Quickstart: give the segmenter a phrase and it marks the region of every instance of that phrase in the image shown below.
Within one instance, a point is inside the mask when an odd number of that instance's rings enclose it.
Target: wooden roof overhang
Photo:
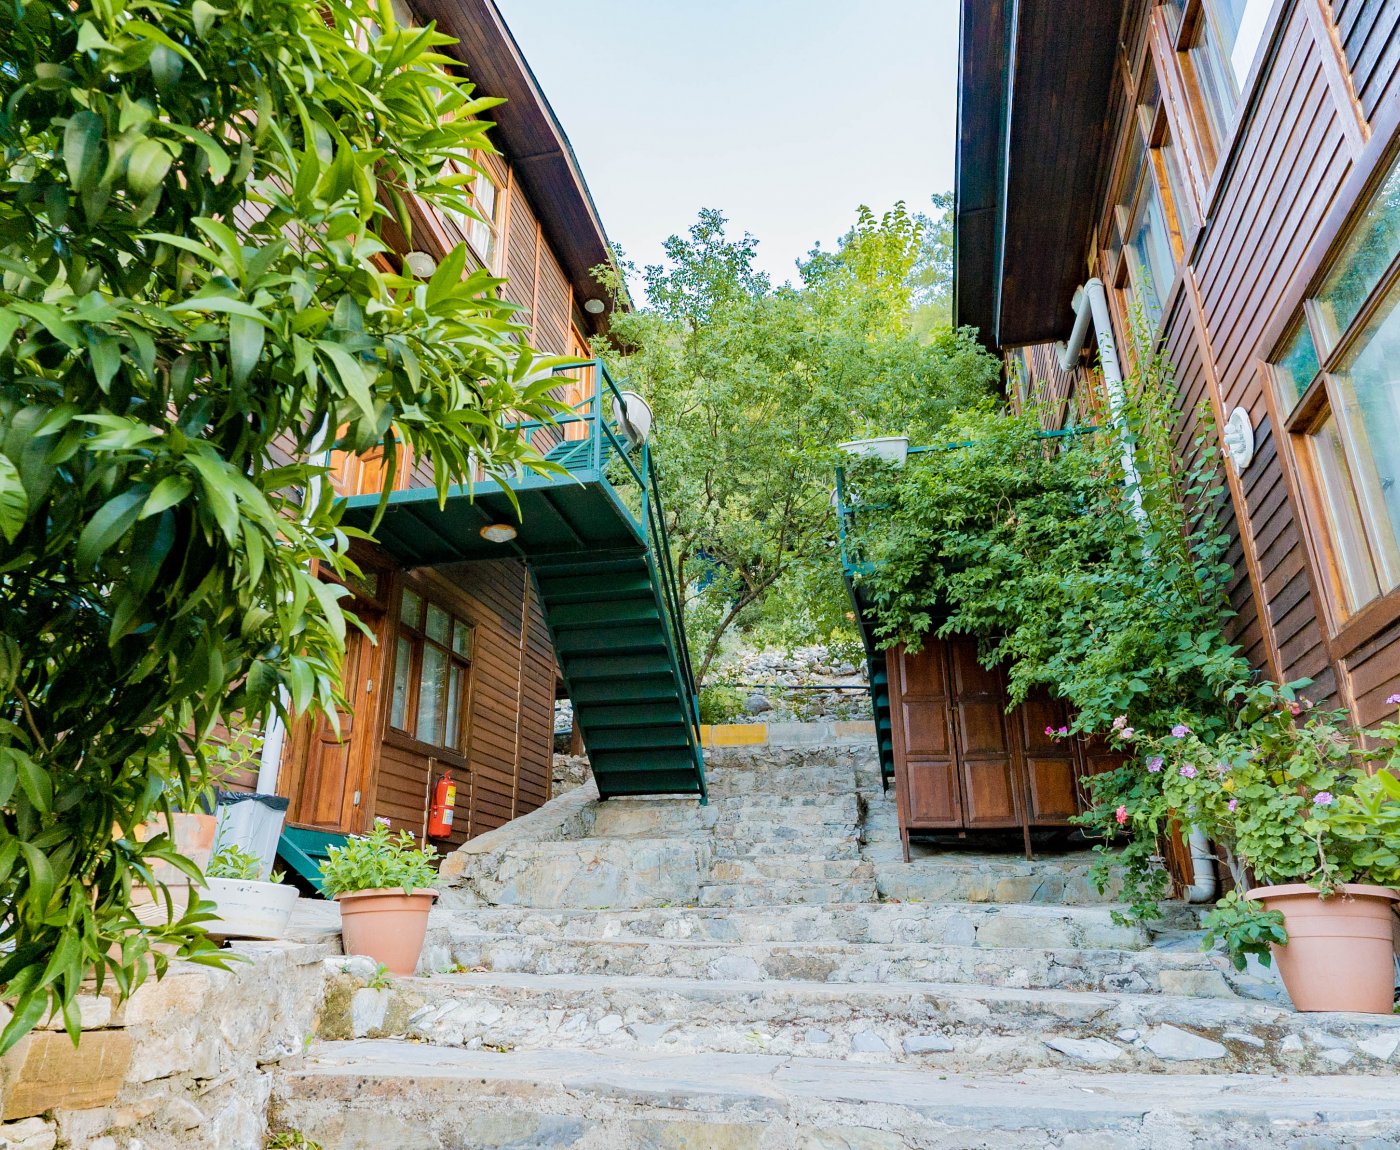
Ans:
[[[1069,333],[1073,292],[1087,277],[1087,262],[1101,177],[1101,156],[1124,0],[1085,0],[1071,5],[1059,0],[962,0],[957,121],[954,238],[954,312],[956,323],[978,327],[983,344],[992,349],[1057,340]]]
[[[416,14],[459,41],[445,50],[463,62],[467,76],[479,93],[507,100],[488,114],[497,126],[493,134],[513,171],[573,287],[576,300],[600,299],[608,309],[597,315],[583,313],[583,322],[595,333],[603,329],[614,305],[591,275],[592,268],[612,260],[611,247],[569,141],[514,38],[493,0],[412,0]]]

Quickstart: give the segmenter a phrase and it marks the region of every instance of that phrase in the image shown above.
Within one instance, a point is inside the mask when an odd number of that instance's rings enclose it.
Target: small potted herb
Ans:
[[[282,884],[280,874],[263,881],[263,859],[235,845],[228,845],[215,853],[206,871],[207,899],[214,903],[216,917],[205,927],[211,936],[226,938],[274,939],[283,936],[298,897],[297,889]]]
[[[351,837],[344,846],[329,848],[327,860],[321,864],[322,890],[340,904],[344,952],[369,956],[397,975],[411,975],[415,971],[426,935],[428,915],[439,893],[434,887],[436,850],[431,847],[419,848],[408,830],[392,836],[387,820],[376,819],[376,825],[368,835]]]

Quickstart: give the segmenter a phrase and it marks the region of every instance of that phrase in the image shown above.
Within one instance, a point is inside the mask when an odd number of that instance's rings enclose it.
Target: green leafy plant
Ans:
[[[393,979],[388,967],[380,962],[366,983],[367,988],[375,990],[390,989],[393,985]]]
[[[641,270],[649,305],[635,312],[614,314],[606,355],[655,409],[662,504],[686,596],[683,615],[699,683],[712,676],[725,638],[737,630],[789,645],[852,636],[848,601],[831,539],[830,489],[840,441],[868,433],[932,436],[952,410],[989,394],[998,376],[997,362],[980,348],[972,332],[940,327],[922,336],[913,330],[911,276],[921,260],[925,225],[901,205],[878,217],[864,207],[835,250],[817,250],[800,266],[801,284],[776,287],[755,267],[757,242],[750,234],[731,239],[723,214],[706,209],[686,234],[665,242],[666,262]],[[621,290],[617,268],[601,277],[612,290]]]
[[[266,1143],[266,1150],[323,1150],[322,1144],[309,1138],[297,1129],[273,1132]]]
[[[16,1],[0,8],[0,439],[0,896],[0,995],[14,1012],[0,1035],[2,1052],[52,1011],[78,1041],[76,993],[89,977],[126,995],[175,956],[220,964],[197,905],[168,925],[143,925],[131,909],[132,889],[153,886],[152,865],[163,861],[199,878],[165,834],[141,842],[136,830],[158,815],[194,809],[210,778],[209,736],[225,721],[255,723],[271,709],[333,711],[346,623],[339,581],[356,576],[329,480],[328,452],[384,452],[386,493],[409,451],[432,469],[439,490],[469,478],[473,460],[497,477],[544,464],[506,423],[550,416],[548,364],[532,355],[490,275],[468,271],[465,245],[445,255],[427,283],[403,274],[379,233],[390,225],[411,237],[410,200],[468,215],[476,153],[491,150],[489,108],[456,73],[439,31],[397,27],[389,4],[362,0]]]
[[[352,836],[344,845],[329,847],[327,859],[320,866],[324,894],[331,897],[340,893],[401,887],[405,894],[433,887],[437,877],[434,862],[437,852],[433,846],[419,848],[411,834],[406,829],[392,835],[386,822],[377,822],[372,831],[365,836]]]
[[[733,721],[735,717],[743,714],[744,695],[738,688],[728,684],[711,683],[700,688],[698,701],[699,705],[700,722],[706,724],[720,724]]]
[[[1231,890],[1204,919],[1205,931],[1202,941],[1203,949],[1212,949],[1218,944],[1222,944],[1236,969],[1245,970],[1248,957],[1254,957],[1267,967],[1272,963],[1271,945],[1283,945],[1287,940],[1282,911],[1264,909],[1260,904],[1244,898],[1240,890]]]
[[[263,859],[235,845],[227,845],[214,854],[205,872],[207,877],[232,879],[246,881],[259,881],[282,882],[283,876],[279,873],[273,873],[267,881],[262,879]]]

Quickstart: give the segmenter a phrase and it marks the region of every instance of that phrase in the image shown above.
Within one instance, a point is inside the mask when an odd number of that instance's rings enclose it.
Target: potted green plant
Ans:
[[[434,887],[436,850],[430,846],[419,849],[408,830],[392,835],[387,820],[378,819],[369,835],[351,837],[344,846],[331,847],[321,869],[323,891],[339,903],[345,953],[368,955],[397,975],[413,975],[426,937],[428,914],[439,893]]]
[[[1275,961],[1295,1007],[1301,1011],[1354,1011],[1389,1014],[1394,1002],[1393,911],[1400,899],[1400,764],[1400,723],[1393,720],[1370,732],[1351,730],[1344,712],[1315,709],[1296,693],[1299,683],[1281,687],[1265,683],[1247,690],[1235,729],[1217,738],[1200,738],[1187,720],[1176,724],[1166,736],[1141,739],[1147,771],[1161,774],[1161,803],[1184,820],[1204,827],[1224,850],[1236,887],[1206,918],[1208,946],[1221,939],[1239,968],[1249,955]]]
[[[214,904],[215,917],[205,927],[212,937],[226,938],[273,939],[283,937],[298,897],[296,888],[282,884],[280,874],[266,881],[262,880],[263,860],[235,845],[228,845],[215,853],[206,871],[207,898]]]

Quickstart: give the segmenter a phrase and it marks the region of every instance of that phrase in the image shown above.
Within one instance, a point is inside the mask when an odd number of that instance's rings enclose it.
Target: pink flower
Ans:
[[[1125,805],[1120,805],[1115,812],[1115,820],[1121,825],[1125,825],[1128,820],[1128,813]]]
[[[1126,715],[1120,715],[1113,720],[1113,728],[1118,731],[1120,731],[1127,727],[1127,720]]]
[[[1068,736],[1069,730],[1067,726],[1061,726],[1056,733],[1060,736]]]
[[[1223,776],[1227,774],[1231,768],[1229,763],[1223,761],[1216,764],[1214,768],[1214,773],[1218,776]]]
[[[1190,728],[1183,724],[1177,724],[1171,728],[1171,735],[1178,738],[1182,738],[1191,733]]]
[[[1238,800],[1232,797],[1227,804],[1227,808],[1230,812],[1234,812],[1237,808],[1238,804]]]
[[[1148,772],[1156,773],[1161,771],[1164,764],[1163,756],[1157,755],[1148,759],[1146,764]]]
[[[374,819],[374,823],[387,827],[391,825],[391,821],[388,817],[378,816]]]
[[[1055,734],[1055,729],[1051,726],[1047,725],[1045,729],[1045,735],[1053,737]]]
[[[1130,727],[1125,727],[1120,731],[1119,736],[1122,741],[1132,741],[1135,737],[1135,729]]]
[[[1195,767],[1189,764],[1182,766],[1179,770],[1179,774],[1185,778],[1193,778],[1197,776],[1197,771]]]
[[[1333,795],[1327,791],[1323,791],[1316,794],[1313,799],[1314,806],[1327,806],[1332,804],[1334,800]]]
[[[1297,701],[1292,701],[1287,704],[1287,708],[1292,715],[1296,717],[1301,714],[1303,708],[1301,703]]]
[[[1389,696],[1386,701],[1388,705],[1400,705],[1400,693]]]

